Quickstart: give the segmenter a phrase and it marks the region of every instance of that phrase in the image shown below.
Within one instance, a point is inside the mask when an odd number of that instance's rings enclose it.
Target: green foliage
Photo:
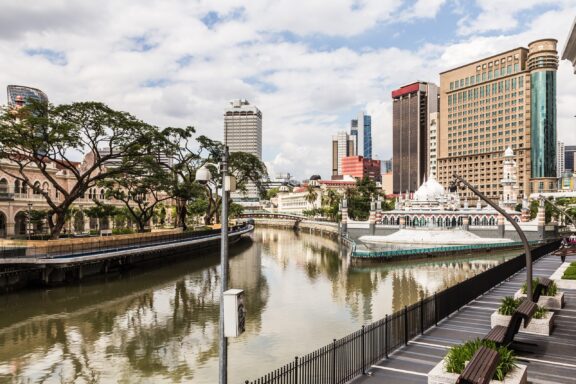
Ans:
[[[279,188],[272,188],[268,190],[267,189],[266,195],[266,199],[269,200],[277,196],[278,192],[279,192]]]
[[[576,263],[572,263],[565,271],[563,275],[562,279],[576,280]]]
[[[522,298],[515,299],[508,296],[503,298],[500,306],[498,310],[499,314],[508,316],[512,316],[513,314],[524,299]],[[549,311],[543,307],[538,306],[536,311],[533,316],[533,318],[538,319],[542,319],[546,314]]]
[[[553,280],[552,282],[548,288],[546,295],[549,296],[555,296],[557,293],[557,286],[556,284]],[[535,290],[538,283],[539,283],[539,279],[535,277],[532,281],[532,292],[533,294]],[[523,294],[526,294],[527,289],[527,285],[525,281],[521,289]]]
[[[505,347],[497,347],[495,343],[490,341],[478,339],[468,341],[463,344],[451,347],[446,356],[446,368],[447,372],[460,374],[464,371],[466,361],[470,361],[477,349],[484,346],[497,351],[499,355],[500,359],[493,379],[500,380],[502,381],[507,374],[516,366],[516,358],[512,350]]]
[[[135,232],[132,229],[128,228],[115,228],[113,229],[112,230],[112,234],[115,235],[132,234]]]
[[[520,299],[514,299],[513,297],[507,296],[502,299],[501,306],[497,309],[499,314],[504,315],[511,316],[515,311],[518,307],[521,301]]]
[[[229,205],[229,211],[228,209],[229,214],[229,218],[235,218],[242,214],[244,210],[244,208],[242,205],[232,202]]]

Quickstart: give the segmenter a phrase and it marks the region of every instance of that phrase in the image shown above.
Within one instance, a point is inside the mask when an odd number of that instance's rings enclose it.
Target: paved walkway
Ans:
[[[428,331],[391,355],[373,366],[367,375],[355,380],[353,384],[408,383],[427,383],[427,374],[445,355],[449,347],[467,340],[483,337],[490,330],[490,316],[498,307],[502,296],[513,296],[525,280],[525,270],[522,271],[463,308]],[[556,312],[555,327],[550,337],[527,334],[517,334],[514,340],[538,344],[537,348],[525,347],[533,352],[518,352],[519,363],[528,365],[528,381],[532,383],[576,383],[576,290],[565,290],[566,307]],[[548,255],[536,262],[533,268],[534,276],[549,277],[561,264],[560,257]],[[566,261],[576,261],[576,256],[569,256]]]

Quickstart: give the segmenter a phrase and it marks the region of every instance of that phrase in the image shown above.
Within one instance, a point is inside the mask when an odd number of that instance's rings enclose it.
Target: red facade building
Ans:
[[[362,179],[366,177],[372,180],[377,181],[381,181],[381,161],[377,160],[367,159],[361,156],[351,156],[342,158],[342,175],[349,175],[356,178]]]

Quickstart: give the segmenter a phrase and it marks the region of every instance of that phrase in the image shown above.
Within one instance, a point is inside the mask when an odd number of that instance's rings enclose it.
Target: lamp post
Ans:
[[[31,223],[32,225],[31,218],[31,209],[33,205],[32,203],[28,203],[28,222],[27,224],[28,240],[31,240]]]
[[[454,193],[459,186],[462,190],[466,187],[472,191],[477,196],[493,208],[507,219],[514,227],[523,244],[525,252],[526,262],[526,279],[527,287],[526,292],[528,300],[532,301],[532,260],[530,247],[527,239],[524,233],[518,224],[507,212],[492,201],[470,184],[458,174],[454,173],[452,182],[450,183],[449,190]]]
[[[223,157],[221,163],[222,186],[221,239],[221,259],[220,263],[221,273],[219,333],[219,384],[227,384],[227,339],[224,334],[224,293],[227,289],[228,273],[228,190],[231,189],[228,185],[228,148],[225,144]],[[196,173],[196,180],[205,184],[211,179],[210,171],[203,165]]]

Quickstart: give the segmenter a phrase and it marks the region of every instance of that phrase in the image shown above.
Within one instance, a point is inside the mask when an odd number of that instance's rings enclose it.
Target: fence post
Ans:
[[[437,327],[438,323],[438,307],[437,292],[435,292],[434,295],[434,308],[435,324]]]
[[[387,360],[388,358],[388,320],[388,316],[386,313],[385,318],[385,326],[384,324],[385,330],[385,339],[384,344],[385,348],[385,356]]]
[[[295,377],[294,383],[297,384],[298,384],[298,356],[296,356],[295,359],[295,368],[294,373],[295,371],[294,379]]]
[[[420,302],[420,324],[421,334],[425,333],[424,332],[424,306],[423,299],[421,299]]]
[[[366,326],[362,325],[361,332],[361,356],[362,372],[363,376],[366,372],[365,369],[365,327]]]
[[[404,337],[405,345],[409,344],[408,343],[408,321],[407,310],[407,306],[405,306],[404,309]]]
[[[332,379],[333,384],[336,384],[337,380],[336,379],[336,339],[333,339],[333,349],[332,347],[333,355],[333,362],[332,360],[333,365],[332,369],[333,381]]]

